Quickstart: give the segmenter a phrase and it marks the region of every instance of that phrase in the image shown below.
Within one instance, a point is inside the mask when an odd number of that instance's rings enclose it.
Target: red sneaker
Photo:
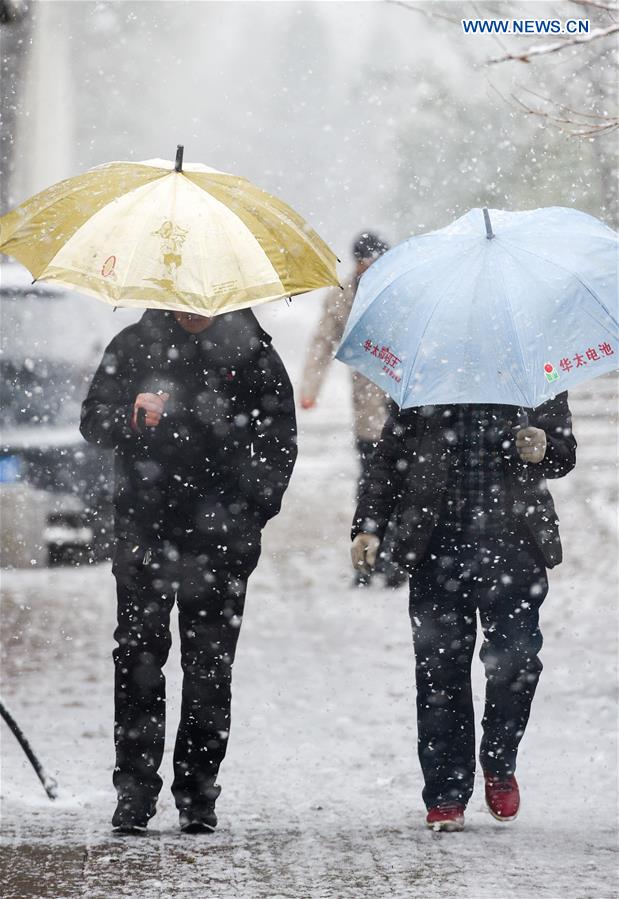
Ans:
[[[488,808],[493,817],[497,820],[505,822],[514,820],[518,814],[520,803],[520,797],[518,784],[514,775],[502,779],[490,774],[485,774],[485,797]]]
[[[435,831],[445,831],[449,832],[460,831],[464,830],[464,806],[456,803],[447,803],[431,808],[428,812],[426,819],[426,823],[427,827]]]

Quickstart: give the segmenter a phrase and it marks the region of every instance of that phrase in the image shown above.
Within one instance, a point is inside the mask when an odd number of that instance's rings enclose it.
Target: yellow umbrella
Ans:
[[[175,163],[157,159],[140,162],[111,162],[59,183],[32,197],[0,220],[0,251],[18,259],[37,279],[66,285],[115,305],[181,310],[211,315],[338,284],[335,255],[303,219],[286,204],[251,184],[248,180],[197,164],[182,165],[183,148],[179,146]]]

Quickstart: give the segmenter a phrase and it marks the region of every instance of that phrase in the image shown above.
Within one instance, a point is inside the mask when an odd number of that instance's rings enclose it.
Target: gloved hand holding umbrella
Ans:
[[[516,434],[515,446],[520,458],[525,462],[531,464],[537,464],[542,461],[545,455],[547,441],[545,432],[541,428],[526,427],[518,430]]]

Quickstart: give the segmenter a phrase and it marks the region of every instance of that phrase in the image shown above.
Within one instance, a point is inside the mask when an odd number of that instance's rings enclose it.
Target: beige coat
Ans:
[[[321,318],[308,349],[302,383],[302,396],[312,400],[316,399],[336,350],[340,342],[354,299],[357,284],[351,280],[342,291],[338,288],[331,289],[325,296]],[[350,368],[352,379],[354,426],[356,440],[369,441],[378,441],[387,415],[387,398],[382,390],[356,371]]]

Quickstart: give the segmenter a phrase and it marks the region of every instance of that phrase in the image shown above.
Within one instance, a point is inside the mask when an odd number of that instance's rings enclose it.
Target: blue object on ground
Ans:
[[[15,483],[20,479],[21,469],[21,461],[20,456],[10,455],[0,457],[0,483]]]

